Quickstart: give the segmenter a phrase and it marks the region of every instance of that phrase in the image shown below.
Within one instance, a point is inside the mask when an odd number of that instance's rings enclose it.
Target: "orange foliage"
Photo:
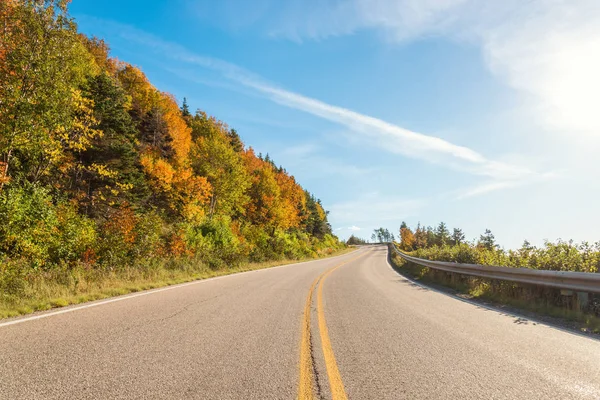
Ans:
[[[401,228],[400,230],[401,242],[401,248],[406,251],[413,251],[416,240],[415,236],[412,231],[408,228]]]
[[[137,219],[129,204],[125,203],[124,202],[118,210],[111,215],[105,226],[106,231],[112,234],[119,235],[127,245],[133,245],[136,239],[135,227],[137,223]]]
[[[252,148],[244,151],[244,159],[252,180],[252,184],[249,190],[249,194],[251,200],[246,209],[246,215],[253,223],[264,226],[268,225],[285,229],[295,226],[299,223],[299,217],[298,212],[293,203],[296,197],[296,191],[293,187],[296,183],[291,181],[289,176],[276,172],[271,164],[257,157]]]
[[[147,151],[140,159],[142,167],[159,193],[163,193],[169,200],[169,205],[172,210],[176,211],[188,220],[199,220],[205,213],[205,209],[211,193],[211,186],[206,177],[198,176],[194,175],[190,167],[181,167],[177,169],[166,160],[156,156]]]
[[[180,109],[175,99],[172,95],[162,92],[160,106],[164,113],[163,118],[167,126],[168,133],[172,140],[172,147],[175,153],[175,160],[178,165],[183,165],[188,163],[188,158],[191,146],[191,135],[192,129],[187,124],[183,118]]]
[[[189,253],[187,249],[186,243],[182,234],[180,233],[173,233],[169,240],[169,251],[172,256],[178,257]]]
[[[301,223],[305,218],[306,212],[306,197],[303,189],[296,182],[293,176],[288,175],[285,171],[281,171],[276,175],[276,179],[281,191],[281,196],[282,218],[280,222],[280,227],[284,229],[299,227]]]
[[[162,191],[170,191],[175,175],[175,170],[172,165],[162,158],[156,157],[150,153],[146,153],[141,156],[140,161],[144,170],[154,181]]]

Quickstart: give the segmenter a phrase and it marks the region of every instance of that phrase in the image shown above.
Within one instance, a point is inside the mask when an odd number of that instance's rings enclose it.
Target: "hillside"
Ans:
[[[328,254],[342,246],[333,234],[320,200],[303,188],[286,170],[244,144],[235,129],[200,110],[192,113],[184,100],[181,106],[174,96],[155,88],[139,68],[111,57],[108,45],[103,40],[80,35],[64,1],[6,1],[0,4],[0,214],[0,301],[10,304],[38,296],[39,292],[76,294],[89,292],[96,282],[144,279],[151,284],[153,277],[185,280],[197,275],[199,270],[235,269],[249,262],[307,258]],[[33,309],[48,307],[47,301]]]

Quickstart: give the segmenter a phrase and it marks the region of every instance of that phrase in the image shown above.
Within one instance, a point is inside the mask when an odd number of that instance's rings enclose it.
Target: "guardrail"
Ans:
[[[580,292],[596,293],[600,293],[600,273],[594,273],[561,271],[537,270],[525,268],[516,268],[496,266],[488,266],[473,264],[467,264],[451,262],[431,261],[410,256],[398,250],[394,244],[390,245],[396,253],[405,260],[419,265],[439,270],[484,278],[503,280],[520,283],[538,285]]]

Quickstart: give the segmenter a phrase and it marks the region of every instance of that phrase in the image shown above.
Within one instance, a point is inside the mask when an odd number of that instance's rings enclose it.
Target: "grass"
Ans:
[[[425,283],[436,284],[451,288],[474,299],[483,299],[498,305],[507,305],[517,309],[529,311],[538,315],[547,316],[576,323],[580,330],[600,334],[600,318],[594,315],[577,310],[572,310],[565,307],[559,307],[539,298],[523,298],[519,293],[512,296],[494,290],[494,285],[489,281],[478,279],[457,279],[458,274],[449,274],[407,262],[396,255],[392,253],[390,258],[393,266],[398,272],[408,275],[414,279]]]
[[[23,282],[18,294],[0,293],[0,319],[18,316],[59,307],[63,307],[146,290],[193,281],[243,272],[340,255],[355,249],[347,248],[316,257],[296,260],[280,260],[257,263],[247,263],[237,267],[212,269],[198,260],[191,259],[167,260],[150,260],[143,267],[137,266],[105,271],[92,270],[83,268],[64,271],[41,272],[28,275]]]

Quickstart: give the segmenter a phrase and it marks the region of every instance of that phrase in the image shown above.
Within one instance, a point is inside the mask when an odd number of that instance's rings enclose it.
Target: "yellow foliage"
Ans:
[[[170,190],[175,174],[174,168],[164,159],[155,157],[151,153],[143,154],[140,159],[141,164],[145,171],[158,185],[164,192]]]
[[[165,93],[161,93],[161,107],[164,113],[163,118],[167,126],[168,133],[172,140],[172,144],[171,145],[175,153],[175,159],[178,165],[183,165],[188,163],[188,158],[191,146],[191,129],[182,117],[179,107],[175,99],[172,95]]]

